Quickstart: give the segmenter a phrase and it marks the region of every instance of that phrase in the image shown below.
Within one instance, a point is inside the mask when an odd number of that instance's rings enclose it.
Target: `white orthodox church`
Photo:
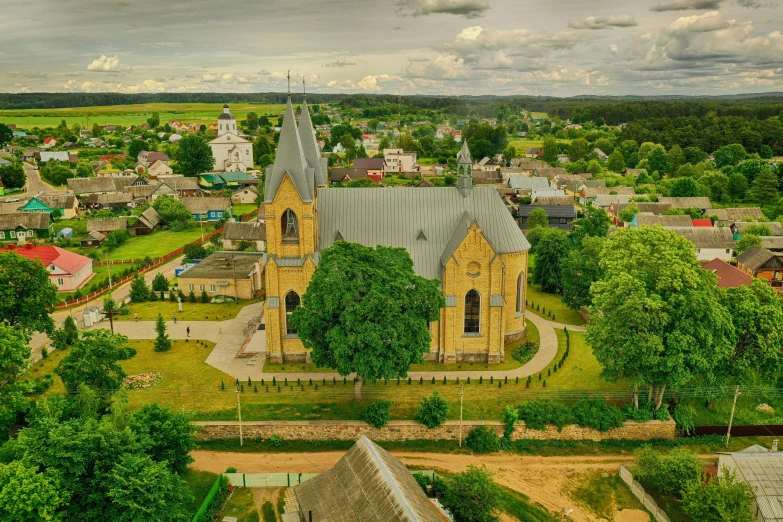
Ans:
[[[236,118],[229,110],[229,104],[224,104],[223,111],[218,118],[217,138],[209,142],[215,161],[214,170],[220,172],[243,171],[252,170],[254,166],[253,151],[253,143],[239,136]]]

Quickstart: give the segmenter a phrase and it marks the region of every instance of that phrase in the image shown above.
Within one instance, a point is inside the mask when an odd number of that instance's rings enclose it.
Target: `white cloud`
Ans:
[[[403,16],[423,16],[435,14],[448,14],[462,16],[469,19],[483,16],[490,8],[488,0],[399,0],[397,4],[399,8],[397,13]]]
[[[130,66],[121,65],[119,55],[111,56],[101,55],[101,57],[94,60],[87,66],[87,70],[97,72],[118,72],[131,70]]]
[[[650,8],[651,11],[663,12],[670,11],[697,10],[710,9],[716,9],[719,7],[723,0],[673,0],[675,1],[656,5]]]
[[[639,25],[632,15],[615,15],[607,17],[598,17],[592,16],[579,20],[573,20],[569,21],[568,25],[570,28],[579,30],[584,29],[596,30],[617,27],[631,27]]]

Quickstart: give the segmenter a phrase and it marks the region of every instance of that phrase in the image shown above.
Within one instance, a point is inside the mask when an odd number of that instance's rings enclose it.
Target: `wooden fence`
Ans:
[[[92,300],[109,290],[108,281],[105,286],[98,289],[85,296],[75,300],[70,300],[55,306],[56,311],[66,308],[83,304]],[[183,246],[153,261],[153,263],[139,269],[136,273],[144,273],[159,267],[171,259],[180,256],[185,251]],[[190,243],[191,244],[199,244],[207,241],[216,235],[222,233],[223,227],[214,231]],[[112,287],[121,285],[129,281],[134,277],[135,273],[112,281]],[[119,264],[128,264],[126,263],[116,263]]]
[[[671,522],[667,514],[661,509],[660,509],[655,501],[650,495],[646,493],[642,485],[634,479],[633,475],[630,470],[624,466],[620,466],[619,474],[621,478],[629,487],[634,495],[653,516],[657,522]]]

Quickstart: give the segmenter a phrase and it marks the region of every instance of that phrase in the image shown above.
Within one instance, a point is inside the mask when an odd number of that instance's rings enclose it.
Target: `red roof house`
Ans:
[[[750,286],[752,282],[752,277],[728,263],[720,259],[715,259],[702,265],[703,269],[711,271],[718,276],[718,285],[722,288],[730,288],[742,286]]]
[[[13,252],[29,259],[38,259],[50,273],[50,281],[62,292],[74,291],[93,275],[92,259],[55,246],[35,246],[29,243],[21,247],[11,245],[4,249],[0,249],[0,253]]]
[[[713,222],[709,219],[693,219],[691,224],[695,227],[713,227]]]

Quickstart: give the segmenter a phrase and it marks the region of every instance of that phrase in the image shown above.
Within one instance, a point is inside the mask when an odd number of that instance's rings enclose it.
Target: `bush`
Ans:
[[[448,482],[442,500],[443,506],[450,511],[456,522],[489,522],[497,519],[501,505],[501,501],[499,489],[492,479],[492,475],[485,467],[469,466],[466,471],[456,474]]]
[[[363,420],[375,428],[382,428],[388,424],[390,417],[390,408],[393,402],[389,401],[376,401],[363,408],[361,415]]]
[[[237,473],[237,471],[235,467],[231,466],[226,469],[225,473]]]
[[[262,506],[262,510],[264,522],[277,522],[277,517],[274,508],[273,504],[267,500]]]
[[[614,428],[618,428],[622,426],[625,420],[625,414],[618,408],[609,404],[605,401],[600,399],[584,399],[576,402],[573,406],[571,412],[574,422],[583,427],[589,427],[604,432]]]
[[[422,473],[413,472],[412,474],[417,483],[422,489],[426,495],[431,496],[429,489],[429,486],[433,483],[429,476]]]
[[[196,297],[193,291],[191,291],[188,298],[189,302],[194,303],[198,302],[197,301]]]
[[[673,448],[668,454],[663,454],[649,446],[643,446],[634,452],[636,464],[635,474],[644,484],[648,484],[661,493],[666,494],[680,496],[688,483],[699,480],[703,472],[703,463],[696,453],[684,448]]]
[[[468,448],[477,453],[488,453],[495,452],[500,450],[500,440],[493,430],[486,426],[478,426],[470,431],[466,439],[465,444]]]
[[[276,435],[272,435],[269,441],[269,445],[272,447],[280,447],[282,444],[282,440],[279,436],[275,434]]]
[[[675,408],[673,417],[677,427],[683,434],[688,435],[693,433],[695,428],[695,420],[696,412],[693,406],[680,403]]]
[[[126,305],[124,305],[119,309],[120,315],[128,315],[130,314],[130,310],[128,306]]]
[[[201,302],[204,303],[209,303],[209,298],[207,293],[206,290],[202,290],[201,295]]]
[[[703,522],[752,522],[756,520],[753,509],[754,497],[752,489],[747,483],[740,481],[728,470],[724,468],[719,477],[714,477],[708,481],[700,480],[687,483],[682,493],[682,510],[692,520]]]
[[[515,348],[512,353],[512,357],[516,360],[522,364],[525,364],[531,360],[535,355],[538,351],[539,347],[539,343],[532,341],[528,341],[523,344]]]
[[[447,401],[441,397],[436,390],[430,397],[422,398],[420,406],[413,418],[431,429],[435,428],[441,425],[445,422],[449,409]]]
[[[537,400],[521,404],[519,408],[520,412],[520,417],[526,424],[527,428],[539,430],[544,430],[547,425],[556,425],[559,431],[565,426],[573,422],[571,412],[567,405],[557,401],[541,400]]]

